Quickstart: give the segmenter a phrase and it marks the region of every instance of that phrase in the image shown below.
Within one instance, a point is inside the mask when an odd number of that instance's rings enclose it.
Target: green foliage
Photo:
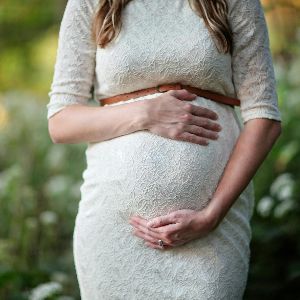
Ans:
[[[278,81],[278,89],[279,99],[283,120],[283,132],[256,175],[254,180],[256,193],[256,209],[252,221],[253,236],[251,244],[251,263],[249,277],[249,283],[247,288],[246,299],[300,299],[299,287],[300,283],[300,169],[300,105],[298,96],[300,91],[300,82],[297,82],[298,76],[294,78],[295,66],[299,66],[300,59],[298,55],[285,62],[279,59],[275,64],[276,77]]]
[[[0,213],[0,299],[24,299],[30,290],[40,284],[51,281],[57,281],[64,286],[64,292],[75,297],[78,296],[78,291],[72,256],[72,234],[80,193],[81,175],[85,165],[84,152],[84,145],[71,145],[53,144],[50,139],[47,127],[45,106],[32,96],[16,93],[6,94],[1,104],[7,112],[9,121],[1,131],[0,140],[0,204],[1,208]]]
[[[32,1],[10,0],[5,0],[0,2],[0,34],[1,38],[0,45],[0,91],[9,91],[15,89],[21,89],[29,92],[34,90],[36,94],[43,95],[49,90],[49,83],[52,79],[54,62],[56,53],[57,37],[60,22],[66,1],[56,0],[36,0]]]

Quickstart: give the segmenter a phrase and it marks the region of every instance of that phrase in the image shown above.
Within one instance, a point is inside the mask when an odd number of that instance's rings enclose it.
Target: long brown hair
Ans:
[[[232,51],[232,33],[227,19],[228,7],[227,0],[188,0],[190,6],[197,15],[203,19],[211,35],[214,40],[219,51],[225,53]],[[99,7],[95,15],[92,26],[93,36],[95,42],[102,48],[103,48],[119,34],[122,25],[121,18],[123,8],[132,0],[99,0]]]

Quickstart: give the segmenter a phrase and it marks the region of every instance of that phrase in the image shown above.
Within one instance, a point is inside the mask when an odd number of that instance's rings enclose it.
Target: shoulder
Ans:
[[[242,15],[250,13],[251,14],[256,13],[262,10],[262,5],[260,0],[227,0],[228,8],[228,12],[229,16],[231,15],[235,15],[242,14]]]
[[[266,24],[264,12],[263,7],[260,0],[227,0],[228,6],[228,20],[231,27],[234,33],[237,32],[243,32],[248,35],[255,34],[255,32],[262,32],[266,30]]]
[[[100,4],[100,0],[68,0],[67,3],[66,7],[72,7],[72,8],[77,10],[84,14],[84,13],[88,13],[95,12]]]

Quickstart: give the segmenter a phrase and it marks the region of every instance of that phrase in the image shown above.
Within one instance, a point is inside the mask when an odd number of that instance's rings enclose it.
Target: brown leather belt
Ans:
[[[230,97],[214,92],[207,90],[205,90],[188,85],[184,85],[180,83],[173,83],[169,84],[165,84],[159,85],[155,87],[147,88],[135,91],[114,96],[102,99],[99,99],[100,104],[104,105],[109,104],[115,103],[120,101],[124,101],[135,98],[144,96],[155,93],[161,92],[165,92],[169,90],[174,90],[185,89],[192,93],[202,97],[207,98],[214,101],[232,106],[240,106],[240,100],[235,98]]]

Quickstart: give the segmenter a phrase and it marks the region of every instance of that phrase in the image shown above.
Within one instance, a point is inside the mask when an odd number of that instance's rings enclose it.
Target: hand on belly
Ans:
[[[200,210],[184,209],[174,211],[168,214],[147,220],[137,215],[130,217],[129,223],[134,227],[133,234],[145,240],[145,245],[155,249],[170,249],[174,247],[182,245],[192,240],[200,238],[205,236],[214,229],[214,219],[209,215],[205,209]],[[164,247],[160,246],[158,242],[159,240],[163,241]]]

